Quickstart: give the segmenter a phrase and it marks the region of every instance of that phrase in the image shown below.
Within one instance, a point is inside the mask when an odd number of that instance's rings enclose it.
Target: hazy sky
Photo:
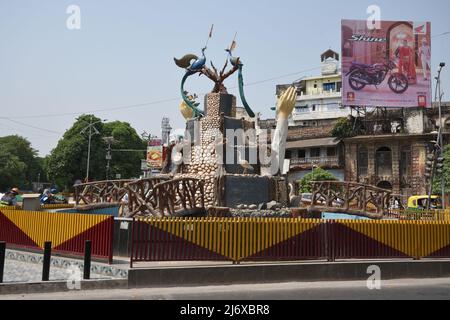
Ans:
[[[263,113],[263,117],[273,116],[269,108],[275,104],[275,84],[288,83],[304,76],[318,74],[321,70],[301,71],[320,67],[320,53],[331,47],[340,53],[340,19],[367,19],[366,8],[372,4],[380,5],[383,20],[412,20],[432,22],[432,37],[450,30],[450,0],[413,1],[409,0],[282,1],[252,0],[205,1],[99,0],[0,0],[0,135],[18,134],[28,138],[41,155],[49,153],[56,145],[63,132],[71,125],[79,113],[102,110],[94,113],[103,119],[128,121],[140,133],[145,130],[160,136],[160,123],[163,116],[169,117],[173,128],[184,128],[183,120],[178,110],[179,97],[179,84],[183,71],[174,65],[173,58],[190,52],[199,54],[200,49],[205,43],[211,23],[215,24],[214,35],[206,55],[221,67],[225,58],[224,50],[229,44],[238,31],[236,55],[242,56],[245,66],[244,81],[251,85],[246,88],[247,99],[254,110]],[[432,41],[434,73],[439,62],[444,60],[449,65],[444,74],[443,85],[448,93],[446,97],[450,101],[450,35],[435,37]],[[67,7],[73,3],[81,8],[81,30],[67,30]],[[212,90],[212,84],[208,79],[195,77],[188,81],[187,90],[200,94]],[[225,83],[229,88],[238,85],[235,75]],[[124,109],[115,107],[138,105]],[[237,94],[236,89],[230,89],[230,93]]]

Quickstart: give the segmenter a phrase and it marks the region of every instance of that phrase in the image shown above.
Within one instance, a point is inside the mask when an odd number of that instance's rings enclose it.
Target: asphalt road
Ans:
[[[425,279],[382,281],[380,290],[369,290],[365,281],[347,282],[286,283],[249,285],[216,286],[206,287],[151,288],[147,289],[76,291],[61,293],[55,293],[20,295],[10,295],[0,296],[0,299],[11,300],[32,300],[36,299],[53,300],[101,300],[105,299],[124,300],[255,300],[307,300],[311,299],[330,300],[338,299],[351,300],[369,299],[382,300],[397,300],[401,299],[414,300],[450,300],[450,278],[446,279]]]

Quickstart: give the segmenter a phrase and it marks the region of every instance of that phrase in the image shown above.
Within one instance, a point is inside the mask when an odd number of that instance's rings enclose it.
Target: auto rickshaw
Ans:
[[[430,198],[430,205],[429,209],[442,209],[442,205],[441,198],[438,196],[434,195],[430,197],[427,195],[424,195],[420,196],[413,196],[408,199],[408,209],[411,210],[427,210],[428,208],[428,201]]]

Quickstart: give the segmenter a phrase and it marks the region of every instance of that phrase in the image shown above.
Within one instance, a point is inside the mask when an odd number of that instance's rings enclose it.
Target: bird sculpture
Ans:
[[[233,50],[229,49],[224,50],[227,52],[229,56],[229,60],[233,67],[238,68],[238,77],[239,91],[242,103],[248,115],[252,118],[256,117],[255,116],[254,112],[252,110],[246,100],[244,92],[243,71],[243,64],[240,58],[239,57],[235,57],[232,55],[232,51]]]
[[[193,54],[187,54],[180,59],[173,58],[176,65],[181,68],[186,69],[186,73],[183,77],[181,84],[181,91],[182,97],[187,106],[192,109],[193,113],[193,117],[196,118],[200,117],[204,115],[203,111],[202,111],[197,108],[198,104],[197,104],[191,99],[187,95],[187,93],[184,88],[185,83],[189,77],[199,72],[201,72],[206,63],[206,59],[205,52],[207,48],[205,46],[202,50],[202,57],[200,58]]]
[[[197,55],[193,54],[187,54],[180,59],[178,59],[174,58],[175,64],[179,67],[184,69],[188,69],[192,64],[192,60],[196,61],[197,60],[199,59]]]
[[[254,171],[254,169],[252,165],[246,160],[242,158],[241,152],[238,149],[237,151],[238,159],[238,164],[244,169],[242,174],[247,174],[248,170]]]

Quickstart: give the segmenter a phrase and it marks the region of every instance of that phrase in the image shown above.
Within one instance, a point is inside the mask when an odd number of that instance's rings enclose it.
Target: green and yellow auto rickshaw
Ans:
[[[430,197],[427,195],[422,195],[420,196],[413,196],[408,199],[408,210],[425,210],[429,209],[434,210],[438,210],[442,209],[442,202],[440,197],[435,195],[434,195]],[[430,199],[430,206],[428,206],[428,202]]]

